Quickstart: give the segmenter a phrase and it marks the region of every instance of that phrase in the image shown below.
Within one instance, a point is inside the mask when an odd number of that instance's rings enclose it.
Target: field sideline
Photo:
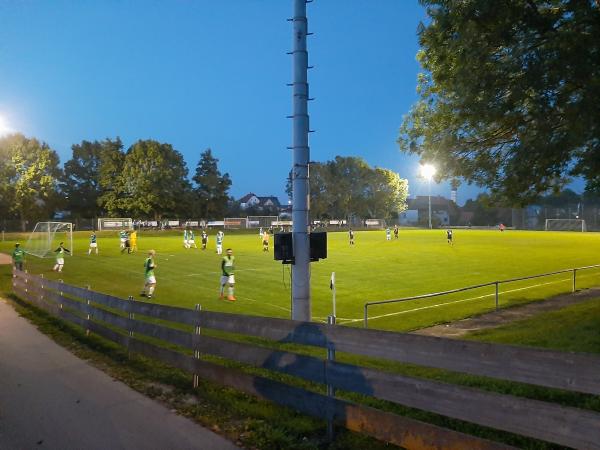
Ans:
[[[457,288],[480,283],[600,263],[600,234],[596,233],[455,230],[453,247],[446,243],[445,230],[401,230],[399,240],[386,241],[384,231],[356,231],[356,245],[351,247],[346,232],[329,232],[328,259],[312,264],[312,303],[314,320],[323,320],[331,311],[330,273],[335,270],[337,282],[337,313],[340,323],[362,325],[363,305],[367,301],[404,297]],[[157,251],[157,286],[154,302],[191,308],[198,303],[206,310],[290,318],[290,268],[273,260],[273,252],[263,253],[259,233],[241,234],[226,231],[224,246],[233,248],[236,256],[236,303],[218,300],[220,258],[215,252],[214,232],[209,236],[209,250],[183,249],[181,232],[139,233],[137,254],[120,254],[117,232],[98,233],[100,255],[87,255],[89,232],[74,233],[74,257],[67,257],[62,275],[52,272],[53,258],[40,259],[29,255],[26,266],[29,271],[53,279],[62,278],[65,282],[126,298],[132,294],[137,300],[143,281],[143,261],[149,248]],[[376,307],[370,309],[370,327],[397,330],[409,330],[465,317],[494,309],[493,287],[454,295]],[[569,273],[506,285],[501,289],[500,306],[539,299],[570,290],[571,280]],[[578,288],[600,284],[600,270],[595,269],[578,273]],[[11,253],[15,240],[0,243],[0,251]]]

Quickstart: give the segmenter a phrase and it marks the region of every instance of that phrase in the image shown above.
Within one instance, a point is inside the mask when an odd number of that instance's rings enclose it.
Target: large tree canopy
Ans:
[[[492,195],[516,204],[523,204],[549,189],[560,189],[570,175],[580,175],[586,179],[588,189],[600,189],[600,0],[421,0],[431,19],[429,24],[420,28],[419,35],[421,48],[417,57],[424,70],[418,80],[419,99],[403,122],[398,140],[401,150],[419,155],[426,161],[436,163],[439,178],[456,176],[489,188]]]
[[[362,158],[336,156],[334,160],[324,163],[310,162],[310,206],[312,218],[348,218],[355,216],[366,218],[382,218],[387,219],[406,209],[406,199],[408,195],[408,182],[392,170],[370,167]],[[292,181],[288,178],[286,188],[288,195],[292,197]]]
[[[207,219],[224,217],[227,209],[229,199],[228,192],[231,185],[231,180],[228,172],[222,175],[218,168],[218,159],[213,156],[210,148],[203,152],[197,165],[193,180],[196,184],[194,191],[196,195],[195,202],[195,208],[201,217]]]
[[[122,144],[120,138],[114,140],[108,139],[101,141],[83,141],[79,144],[72,145],[72,159],[66,162],[64,166],[64,179],[62,189],[67,199],[67,208],[73,215],[83,217],[96,217],[103,214],[100,205],[105,203],[104,195],[109,198],[114,191],[108,192],[114,182],[115,178],[120,172],[121,166],[115,171],[113,165],[115,159],[122,159]],[[101,176],[104,163],[104,178]]]
[[[28,220],[49,219],[59,203],[58,184],[61,172],[58,166],[59,160],[57,153],[46,144],[35,139],[30,139],[20,134],[15,134],[0,139],[0,204],[5,214],[18,218],[24,223]]]

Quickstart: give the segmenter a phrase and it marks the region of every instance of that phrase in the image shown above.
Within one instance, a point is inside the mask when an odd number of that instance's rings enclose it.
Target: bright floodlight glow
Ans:
[[[5,119],[1,116],[0,117],[0,137],[8,134],[12,132]]]
[[[420,171],[421,174],[425,179],[430,180],[434,176],[436,172],[436,168],[433,165],[429,164],[425,164],[421,166]]]

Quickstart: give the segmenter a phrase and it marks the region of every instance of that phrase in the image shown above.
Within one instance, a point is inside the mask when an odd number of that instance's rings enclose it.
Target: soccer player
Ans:
[[[449,229],[445,232],[447,232],[447,240],[448,244],[453,245],[453,231],[450,229]]]
[[[128,238],[128,236],[127,231],[123,230],[119,232],[120,242],[120,248],[122,251],[125,247],[126,249],[126,242]]]
[[[350,245],[354,245],[355,244],[354,239],[354,233],[352,229],[350,227],[349,232],[349,243]]]
[[[266,231],[265,231],[262,238],[263,240],[263,252],[268,252],[269,250],[269,233]]]
[[[65,252],[70,253],[70,251],[64,247],[63,242],[60,242],[59,247],[54,251],[56,254],[56,263],[52,270],[55,271],[62,272],[62,269],[64,265],[64,256]]]
[[[202,246],[202,250],[206,250],[207,246],[208,236],[205,230],[202,231],[201,240]]]
[[[500,222],[499,227],[500,232],[504,232],[505,228],[506,228],[504,224],[502,222],[501,224]]]
[[[224,256],[222,260],[221,265],[222,274],[220,282],[221,285],[220,290],[220,299],[224,299],[224,293],[225,285],[228,285],[228,292],[227,301],[235,301],[234,292],[234,283],[235,285],[234,272],[235,268],[234,265],[235,257],[233,256],[233,252],[230,248],[226,250],[226,256]]]
[[[88,251],[88,255],[91,255],[93,248],[95,251],[96,255],[98,255],[98,250],[97,237],[95,233],[96,232],[93,232],[90,237],[90,242]]]
[[[386,240],[389,241],[391,240],[391,231],[389,227],[387,227],[386,230]]]
[[[131,232],[130,237],[130,248],[131,252],[133,252],[137,251],[137,230],[136,232],[135,230]]]
[[[393,234],[394,232],[394,238],[397,239],[398,239],[398,235],[399,231],[397,223],[394,227]]]
[[[195,238],[194,233],[192,229],[188,230],[188,239],[187,244],[188,242],[188,248],[191,248],[192,246],[197,249],[197,245],[195,243]]]
[[[190,247],[188,237],[188,232],[189,234],[187,227],[185,230],[184,228],[183,239],[183,244],[184,248],[189,249]]]
[[[222,254],[222,246],[223,242],[224,234],[222,231],[218,231],[216,237],[216,253],[220,255]]]
[[[20,243],[16,243],[15,248],[12,253],[12,258],[14,266],[16,270],[23,271],[23,266],[25,254],[24,250],[20,248]]]
[[[124,244],[121,249],[121,253],[123,253],[126,249],[128,254],[132,253],[131,252],[131,245],[129,235],[130,234],[126,231],[124,231],[122,235],[122,237],[123,235],[125,240]]]
[[[155,290],[156,282],[154,271],[157,266],[154,259],[155,254],[155,250],[149,250],[148,257],[144,262],[145,276],[145,282],[144,287],[140,295],[149,299],[151,299]]]
[[[263,234],[263,229],[261,226],[259,229],[259,237],[262,238],[264,233]]]

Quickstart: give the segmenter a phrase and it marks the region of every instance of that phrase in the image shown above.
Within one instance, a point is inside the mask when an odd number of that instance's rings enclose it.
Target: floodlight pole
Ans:
[[[293,139],[292,143],[293,155],[292,180],[293,198],[292,214],[293,226],[292,230],[294,261],[292,268],[292,320],[311,321],[310,275],[309,208],[309,158],[310,152],[308,142],[309,125],[308,106],[308,83],[307,79],[308,57],[306,40],[307,34],[306,0],[294,0],[293,31],[293,82]]]
[[[429,229],[432,229],[432,220],[431,201],[431,176],[429,176],[428,179],[428,217]]]

